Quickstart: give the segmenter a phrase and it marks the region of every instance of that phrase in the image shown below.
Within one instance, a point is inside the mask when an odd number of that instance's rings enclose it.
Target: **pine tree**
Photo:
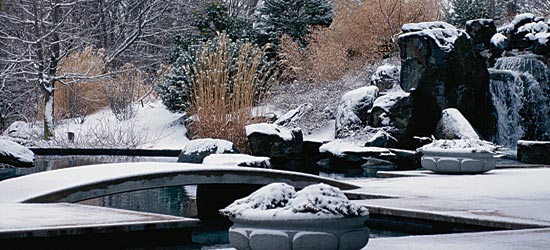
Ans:
[[[280,35],[286,34],[305,45],[305,37],[309,32],[310,26],[321,26],[328,27],[332,21],[332,16],[333,4],[331,0],[265,0],[263,6],[259,11],[260,16],[258,25],[264,35],[268,41],[274,44],[278,44]]]
[[[505,11],[505,6],[504,8],[505,1],[493,0],[448,0],[449,5],[446,11],[447,21],[450,23],[460,27],[464,27],[467,21],[475,19],[488,18],[497,20],[501,18]],[[492,10],[491,3],[494,3],[494,10]]]

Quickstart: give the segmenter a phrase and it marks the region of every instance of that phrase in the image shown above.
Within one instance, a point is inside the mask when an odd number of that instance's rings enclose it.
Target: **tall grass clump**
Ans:
[[[62,80],[55,83],[56,89],[54,93],[54,119],[59,120],[69,118],[80,119],[82,123],[88,115],[99,110],[107,105],[106,99],[101,87],[103,79],[96,77],[104,74],[105,58],[105,52],[103,49],[97,50],[88,47],[79,52],[74,52],[70,54],[61,61],[58,76],[65,76]]]
[[[283,37],[281,44],[280,57],[296,79],[311,81],[335,80],[340,78],[346,72],[351,69],[358,69],[368,64],[372,64],[390,55],[398,50],[396,39],[402,25],[406,23],[439,20],[440,16],[439,0],[365,0],[361,1],[349,0],[338,0],[336,6],[333,21],[329,27],[316,29],[307,37],[308,47],[300,46],[297,42],[288,37]]]
[[[273,62],[268,62],[266,56],[267,46],[261,47],[247,42],[230,40],[226,34],[221,34],[207,42],[192,48],[180,60],[183,64],[174,68],[163,85],[159,86],[159,94],[172,110],[181,108],[192,115],[193,119],[190,129],[194,138],[211,138],[224,139],[232,142],[243,151],[247,150],[245,126],[252,122],[253,108],[266,100],[270,88],[277,80],[276,68]],[[179,88],[178,92],[168,92]],[[174,93],[177,98],[173,99]]]

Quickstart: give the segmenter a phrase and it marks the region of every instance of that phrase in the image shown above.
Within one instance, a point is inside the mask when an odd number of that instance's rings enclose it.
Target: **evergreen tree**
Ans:
[[[448,0],[449,5],[445,11],[446,13],[447,21],[450,23],[460,27],[464,27],[467,21],[475,19],[488,18],[497,20],[501,18],[505,11],[505,2],[497,0]],[[492,2],[494,5],[494,10],[492,10]]]
[[[332,21],[333,4],[331,0],[265,0],[263,5],[259,10],[259,20],[258,25],[265,40],[273,44],[278,44],[280,35],[287,34],[303,44],[305,44],[305,37],[309,32],[309,26],[321,26],[328,27]]]

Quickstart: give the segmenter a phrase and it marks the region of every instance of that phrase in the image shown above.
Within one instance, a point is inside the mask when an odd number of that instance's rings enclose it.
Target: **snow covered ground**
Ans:
[[[17,131],[6,130],[3,137],[23,144],[27,146],[46,147],[81,148],[88,148],[92,147],[101,148],[137,148],[168,149],[181,149],[185,144],[189,140],[186,135],[187,131],[181,120],[184,114],[180,114],[169,112],[159,100],[147,103],[142,104],[133,104],[137,114],[128,120],[118,121],[109,109],[107,108],[88,116],[83,122],[73,119],[59,121],[56,125],[55,132],[55,137],[53,141],[47,142],[40,140],[42,127],[41,123],[31,124],[22,124]],[[71,142],[68,138],[68,132],[74,133],[74,142]]]

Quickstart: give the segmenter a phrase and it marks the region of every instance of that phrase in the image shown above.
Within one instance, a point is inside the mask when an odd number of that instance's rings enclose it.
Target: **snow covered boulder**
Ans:
[[[479,140],[480,138],[476,131],[470,124],[466,118],[456,109],[449,108],[442,111],[441,118],[437,125],[437,127],[434,136],[438,139],[475,139]]]
[[[372,108],[369,112],[369,124],[374,127],[385,127],[389,126],[393,128],[392,135],[393,136],[400,141],[405,138],[412,114],[413,106],[412,98],[410,94],[401,90],[388,92],[377,98],[374,103]]]
[[[399,143],[397,139],[393,137],[390,133],[384,130],[379,130],[370,138],[369,138],[365,144],[366,147],[374,147],[389,148],[393,148],[397,147]]]
[[[378,87],[374,86],[367,86],[345,93],[342,97],[337,109],[335,130],[336,138],[340,138],[347,137],[355,131],[359,130],[366,125],[368,120],[367,113],[371,109],[375,99],[378,97],[379,91]]]
[[[395,161],[396,155],[386,148],[374,147],[366,147],[361,145],[360,142],[355,142],[339,140],[337,140],[324,144],[318,149],[323,157],[329,160],[327,165],[321,167],[332,169],[334,170],[339,169],[354,168],[359,167],[367,162],[371,158],[375,158],[388,161]]]
[[[402,33],[418,32],[419,31],[435,29],[455,29],[455,27],[445,22],[437,21],[433,21],[435,22],[430,22],[410,23],[404,24],[401,28]]]
[[[393,65],[387,64],[383,64],[385,65],[380,66],[371,77],[371,85],[377,86],[380,92],[390,91],[394,89],[401,89],[400,84],[400,66]]]
[[[275,121],[274,124],[282,126],[288,126],[293,124],[300,120],[303,116],[310,112],[314,109],[313,105],[310,103],[304,103],[296,108],[291,110],[284,114]]]
[[[499,147],[490,142],[472,139],[463,139],[459,140],[437,140],[416,150],[422,154],[421,163],[423,168],[430,170],[436,173],[451,174],[477,174],[486,172],[495,168],[496,164],[495,156],[497,156]]]
[[[440,118],[442,110],[451,107],[457,108],[472,124],[483,137],[489,138],[495,134],[496,120],[489,90],[489,75],[484,58],[472,46],[471,38],[464,31],[454,28],[446,28],[444,29],[430,29],[406,33],[399,36],[398,41],[402,63],[401,68],[401,85],[404,91],[410,92],[413,99],[413,107],[409,130],[411,135],[418,136],[429,136],[433,133]]]
[[[495,48],[509,50],[529,51],[539,55],[550,56],[550,28],[549,24],[545,22],[543,17],[538,17],[530,13],[524,13],[516,16],[509,24],[499,28],[496,34],[491,38],[492,44]]]
[[[178,158],[178,162],[191,163],[202,163],[204,158],[212,154],[223,154],[240,153],[233,143],[225,140],[217,139],[206,138],[204,139],[197,139],[189,141],[184,147]]]
[[[517,157],[519,161],[527,163],[538,164],[550,164],[550,141],[535,141],[519,140],[517,148]]]
[[[303,141],[303,135],[301,129],[293,129],[291,130],[275,124],[260,123],[245,126],[250,148],[253,156],[262,156],[270,158],[273,168],[287,170],[300,170],[301,165]]]
[[[368,217],[368,210],[363,206],[352,203],[340,189],[324,184],[311,185],[297,192],[293,187],[283,183],[273,183],[261,188],[247,197],[237,200],[219,212],[229,217],[233,224],[229,230],[229,240],[232,246],[239,250],[243,249],[260,250],[268,249],[291,250],[318,250],[322,249],[333,250],[342,249],[357,250],[361,249],[368,243],[369,231],[365,224]]]
[[[34,158],[34,154],[31,150],[16,143],[11,141],[7,140],[0,139],[0,164],[5,164],[10,165],[16,167],[23,167],[21,168],[29,167],[33,167]]]
[[[480,50],[489,49],[491,46],[491,38],[497,33],[497,29],[495,24],[492,19],[478,19],[474,20],[466,21],[466,33],[468,33],[472,39],[472,41],[477,49]]]
[[[263,157],[253,156],[245,154],[212,154],[208,156],[203,159],[203,165],[224,166],[240,166],[247,167],[268,168],[272,168],[268,157]]]

